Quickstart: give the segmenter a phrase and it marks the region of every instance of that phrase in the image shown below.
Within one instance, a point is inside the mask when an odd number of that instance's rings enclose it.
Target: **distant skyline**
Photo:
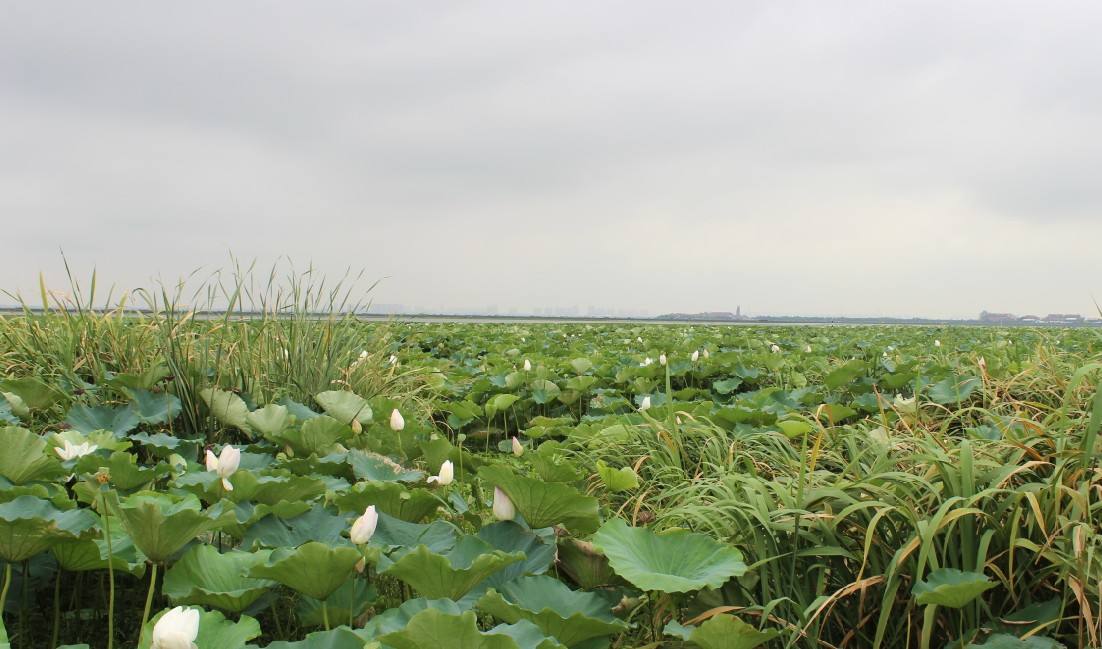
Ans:
[[[66,288],[61,249],[82,281],[98,266],[101,283],[131,289],[228,264],[229,251],[264,268],[282,255],[332,276],[363,268],[373,301],[450,312],[494,306],[502,312],[590,308],[640,314],[734,310],[773,315],[976,317],[981,310],[1026,314],[1073,313],[1097,317],[1093,297],[1102,293],[1102,185],[1095,176],[1102,163],[1102,4],[1087,2],[752,2],[705,0],[688,4],[656,1],[405,3],[371,1],[138,3],[109,0],[84,4],[10,3],[0,24],[0,209],[3,237],[0,287],[37,300],[39,270],[52,288]]]

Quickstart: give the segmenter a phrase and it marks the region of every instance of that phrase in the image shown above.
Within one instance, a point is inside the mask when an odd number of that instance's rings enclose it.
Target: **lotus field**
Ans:
[[[2,572],[0,647],[363,649],[587,649],[603,647],[1033,648],[1102,646],[1101,340],[1092,330],[889,327],[784,327],[593,324],[364,323],[349,317],[318,317],[299,302],[288,316],[206,318],[163,306],[146,315],[95,312],[73,303],[0,321],[0,568]]]

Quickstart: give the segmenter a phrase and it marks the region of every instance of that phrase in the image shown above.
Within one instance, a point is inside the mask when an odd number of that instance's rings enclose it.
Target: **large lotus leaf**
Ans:
[[[380,512],[375,532],[370,541],[371,546],[378,547],[387,552],[397,548],[407,548],[423,545],[437,553],[446,553],[454,547],[458,539],[459,530],[451,523],[441,519],[437,519],[428,524],[411,523]]]
[[[195,457],[198,448],[204,443],[200,440],[178,437],[161,432],[153,433],[140,432],[129,435],[129,439],[139,444],[150,451],[155,456],[165,458],[175,453],[187,457]]]
[[[616,577],[609,564],[608,558],[594,547],[590,542],[569,538],[562,538],[558,544],[558,556],[559,568],[569,576],[571,580],[583,589],[591,589],[611,584]]]
[[[62,569],[72,572],[103,570],[107,568],[109,552],[113,569],[127,572],[138,577],[145,575],[146,559],[136,548],[120,522],[116,522],[110,529],[111,542],[109,545],[106,538],[97,538],[66,540],[60,541],[51,547],[51,552]],[[99,527],[103,528],[102,520]]]
[[[444,461],[452,461],[456,480],[465,481],[468,475],[482,466],[483,461],[465,449],[454,445],[446,437],[434,436],[428,440],[420,442],[418,446],[423,454],[427,465],[431,473],[436,474]]]
[[[233,512],[217,506],[203,511],[200,501],[193,495],[180,496],[141,490],[116,503],[117,511],[135,545],[151,561],[161,564],[198,535],[234,522]]]
[[[157,393],[142,389],[128,389],[127,391],[142,423],[151,424],[164,424],[170,422],[182,412],[182,405],[180,399],[174,395],[166,393]]]
[[[553,636],[566,645],[572,646],[590,639],[619,633],[627,628],[627,624],[612,615],[610,602],[599,594],[572,590],[554,577],[540,575],[523,577],[489,590],[478,602],[477,607],[506,622],[514,623],[522,619],[532,622],[547,634]]]
[[[265,645],[264,649],[365,649],[364,640],[349,628],[345,627],[341,627],[328,631],[320,631],[308,634],[302,641],[278,641]],[[259,649],[257,645],[246,645],[245,649]]]
[[[24,428],[13,426],[0,428],[0,462],[0,475],[15,485],[22,485],[35,480],[47,480],[63,475],[63,470],[56,456],[52,456],[47,450],[47,444],[41,437]]]
[[[280,548],[272,552],[266,563],[253,566],[250,570],[250,575],[257,578],[272,579],[294,590],[319,600],[324,600],[352,576],[355,566],[363,556],[356,548],[347,546],[330,547],[322,543],[312,541],[296,548]]]
[[[622,519],[611,519],[593,536],[593,545],[608,557],[612,569],[635,586],[645,591],[688,592],[707,587],[719,588],[730,578],[744,574],[748,570],[738,550],[704,535],[681,530],[659,535],[646,528],[628,526]]]
[[[15,379],[7,379],[0,381],[0,391],[15,394],[30,410],[43,410],[68,397],[58,389],[34,377],[26,377]]]
[[[411,619],[420,612],[430,609],[438,610],[449,615],[458,615],[466,610],[454,601],[449,599],[437,599],[415,598],[406,601],[396,608],[389,609],[371,618],[362,629],[363,636],[369,640],[377,638],[383,635],[400,631],[406,627]]]
[[[248,615],[242,615],[237,622],[226,619],[222,613],[217,611],[207,611],[192,607],[200,611],[199,632],[194,644],[201,649],[240,649],[248,641],[260,636],[261,630],[258,621]],[[156,623],[168,610],[164,610],[154,616],[146,625],[138,649],[149,649],[152,641],[152,630]]]
[[[997,584],[982,574],[974,572],[967,572],[952,568],[941,568],[930,572],[926,579],[915,583],[911,591],[919,605],[935,605],[953,608],[960,608],[970,603],[988,589],[994,588]]]
[[[76,463],[76,468],[79,474],[96,473],[99,469],[106,467],[112,486],[121,491],[130,491],[147,485],[168,472],[169,468],[165,463],[152,468],[139,465],[137,456],[124,451],[116,451],[106,458],[98,454],[91,454],[81,457]]]
[[[277,439],[291,446],[296,455],[304,457],[311,455],[323,456],[332,451],[337,443],[346,440],[352,436],[352,431],[349,426],[331,417],[323,415],[302,422],[299,427],[286,430],[279,434]]]
[[[253,566],[265,562],[269,554],[268,550],[252,553],[233,550],[221,554],[215,547],[208,545],[196,545],[182,556],[165,574],[162,591],[175,604],[191,604],[215,608],[232,613],[240,613],[246,610],[269,589],[275,585],[274,581],[249,577],[248,572]]]
[[[199,394],[208,407],[212,415],[223,425],[235,428],[247,434],[252,434],[252,429],[248,422],[249,408],[242,398],[235,393],[212,387],[201,390]]]
[[[555,547],[529,529],[513,521],[504,521],[485,526],[478,531],[477,537],[488,543],[492,548],[506,552],[522,552],[526,555],[524,560],[506,567],[489,578],[487,585],[501,584],[524,575],[544,574],[550,567],[555,558]]]
[[[368,506],[375,505],[378,511],[411,522],[419,522],[439,507],[441,503],[432,492],[421,488],[409,489],[397,482],[360,482],[334,498],[334,502],[341,511],[362,513]]]
[[[543,379],[535,379],[530,383],[531,397],[535,403],[543,405],[551,402],[559,396],[561,391],[557,384],[549,380]]]
[[[607,465],[601,460],[596,460],[596,468],[599,476],[605,486],[609,491],[614,493],[634,489],[638,487],[639,483],[637,475],[631,467],[622,467],[616,469]]]
[[[248,529],[240,545],[246,549],[260,547],[274,548],[285,547],[296,547],[310,541],[316,541],[332,545],[348,545],[348,541],[341,536],[348,527],[348,523],[344,518],[328,510],[320,504],[314,504],[309,511],[289,519],[283,519],[273,514],[263,518]]]
[[[376,590],[367,580],[353,578],[346,581],[325,600],[325,610],[323,610],[322,601],[306,596],[300,598],[296,607],[297,621],[301,626],[316,627],[324,625],[327,616],[331,624],[346,623],[362,615],[378,596]]]
[[[732,615],[721,614],[712,617],[698,626],[684,626],[674,621],[669,622],[664,629],[664,633],[689,641],[703,649],[753,649],[778,636],[780,632],[774,629],[762,631]]]
[[[371,408],[366,400],[350,391],[326,391],[316,395],[315,399],[322,407],[326,414],[344,424],[350,424],[353,420],[357,420],[362,424],[367,424],[371,422],[373,415]]]
[[[90,406],[82,404],[77,404],[70,408],[65,421],[70,425],[72,429],[85,434],[98,430],[104,430],[111,431],[116,437],[123,437],[140,423],[138,413],[131,407]]]
[[[0,559],[14,563],[28,559],[51,547],[56,542],[81,538],[90,533],[97,521],[95,514],[86,509],[59,510],[47,500],[28,495],[23,495],[0,505]]]
[[[284,396],[275,403],[286,407],[291,415],[298,421],[303,421],[320,416],[320,413],[315,412],[305,405],[294,400],[288,397]]]
[[[347,462],[352,466],[355,477],[359,480],[377,481],[419,482],[425,476],[422,472],[405,468],[385,456],[375,453],[353,450],[347,454]]]
[[[279,404],[271,404],[248,413],[246,417],[246,422],[250,428],[259,433],[266,438],[277,436],[291,424],[292,417],[287,407]]]
[[[498,412],[503,412],[517,402],[521,398],[517,395],[511,394],[498,394],[489,399],[484,406],[486,416],[488,420],[492,420]]]
[[[19,399],[14,395],[7,393],[7,394],[0,392],[0,422],[16,425],[20,423],[20,419],[14,411],[13,407],[8,395],[13,399]]]
[[[968,399],[976,389],[982,385],[981,379],[977,377],[950,377],[931,386],[929,393],[930,400],[936,403],[944,405],[953,404],[958,404]]]
[[[503,635],[512,639],[522,649],[566,649],[566,645],[562,644],[559,640],[546,634],[536,625],[526,620],[521,620],[512,624],[500,624],[487,631],[487,635]]]
[[[426,598],[448,598],[457,600],[493,573],[510,564],[524,559],[523,552],[507,553],[495,549],[477,537],[464,537],[451,550],[442,554],[434,552],[425,546],[420,546],[404,554],[381,572],[398,578],[407,583]]]
[[[411,619],[403,630],[385,635],[379,638],[385,645],[394,649],[425,649],[430,647],[434,649],[520,649],[515,641],[506,635],[483,633],[478,629],[476,615],[472,612],[450,615],[436,609],[428,609],[417,614]]]
[[[981,648],[994,649],[1064,649],[1065,645],[1047,637],[1039,636],[1032,636],[1028,638],[1021,638],[1008,634],[994,634],[980,644],[969,643],[964,649],[977,649]]]
[[[569,485],[545,482],[541,480],[517,476],[504,465],[482,467],[479,473],[480,477],[489,484],[501,488],[514,504],[517,511],[532,528],[538,528],[562,525],[576,533],[583,534],[593,532],[600,524],[597,499],[582,494]]]

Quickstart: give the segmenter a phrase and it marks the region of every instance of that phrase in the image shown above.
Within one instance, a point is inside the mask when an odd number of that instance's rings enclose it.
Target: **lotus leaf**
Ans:
[[[427,609],[412,617],[403,630],[387,634],[379,638],[385,645],[394,649],[424,649],[430,647],[437,649],[519,649],[517,643],[507,635],[483,633],[478,629],[476,615],[472,612],[450,615],[435,609]]]
[[[406,469],[389,458],[375,453],[353,450],[347,454],[347,462],[352,466],[355,477],[359,480],[378,481],[418,482],[425,477],[421,471]]]
[[[242,398],[233,392],[211,387],[202,390],[198,393],[208,407],[212,415],[223,425],[235,428],[247,434],[252,434],[252,429],[248,422],[249,408]]]
[[[981,387],[982,383],[981,379],[977,377],[949,377],[931,386],[929,393],[930,400],[936,403],[944,405],[961,403],[968,399],[977,388]]]
[[[380,513],[375,533],[369,543],[388,552],[397,548],[407,548],[422,545],[437,553],[446,553],[454,547],[458,539],[459,530],[452,524],[444,520],[438,519],[426,524],[410,523],[384,513]]]
[[[289,445],[297,456],[324,455],[332,451],[337,443],[349,439],[353,433],[349,426],[329,416],[323,415],[302,422],[299,427],[287,429],[278,435],[276,439]]]
[[[982,647],[990,649],[1064,649],[1065,645],[1047,637],[1039,636],[1034,636],[1023,638],[1008,634],[994,634],[980,644],[969,643],[964,649],[978,649]]]
[[[46,550],[59,541],[78,539],[90,534],[97,521],[93,513],[86,509],[59,510],[49,501],[29,495],[23,495],[0,505],[0,559],[13,563],[26,560]]]
[[[324,611],[322,601],[306,596],[300,598],[296,607],[298,622],[303,625],[316,627],[324,625],[326,617],[333,622],[346,621],[357,618],[364,613],[377,597],[375,589],[367,580],[353,578],[347,580],[324,601]]]
[[[280,548],[272,552],[265,563],[254,565],[250,570],[250,576],[265,579],[272,579],[294,590],[319,600],[324,600],[351,577],[355,566],[362,557],[359,550],[348,546],[330,547],[322,543],[312,541],[295,548]]]
[[[478,602],[477,607],[510,624],[522,619],[532,622],[545,633],[554,637],[569,647],[591,639],[621,632],[627,628],[627,624],[612,615],[610,602],[601,595],[572,590],[560,581],[552,577],[543,575],[523,577],[489,590]]]
[[[63,392],[35,377],[24,377],[0,380],[0,391],[15,395],[29,410],[44,410],[55,404],[68,398]]]
[[[241,544],[243,548],[268,547],[266,548],[296,547],[310,541],[316,541],[332,545],[346,544],[350,543],[341,535],[348,527],[345,519],[330,511],[320,504],[314,504],[309,511],[289,519],[283,519],[273,514],[266,516],[249,528]]]
[[[426,598],[448,598],[457,600],[493,573],[508,565],[525,559],[522,552],[507,553],[494,549],[487,543],[476,537],[463,537],[451,550],[444,553],[437,553],[422,545],[403,554],[380,572],[394,576],[407,583]]]
[[[951,608],[960,608],[970,603],[984,592],[998,585],[982,574],[974,572],[967,572],[952,568],[941,568],[930,572],[926,579],[915,583],[911,591],[919,605],[936,605]]]
[[[108,545],[106,538],[92,538],[60,541],[51,547],[51,552],[62,569],[73,572],[107,569]],[[113,569],[125,571],[138,577],[144,575],[146,567],[145,557],[137,550],[121,523],[117,523],[111,528],[111,564]],[[98,527],[103,528],[102,521]]]
[[[558,542],[558,555],[559,567],[579,586],[584,589],[590,589],[611,584],[615,578],[607,558],[589,542],[576,539],[564,538]]]
[[[141,490],[116,503],[115,508],[138,549],[151,561],[161,564],[201,533],[219,528],[234,522],[233,513],[218,506],[203,511],[200,501],[193,495],[180,496]]]
[[[610,467],[601,460],[596,460],[596,466],[597,472],[605,486],[609,491],[614,493],[634,489],[639,486],[638,478],[634,470],[630,467],[621,467],[617,469]]]
[[[353,420],[357,420],[362,424],[367,424],[371,422],[373,415],[371,408],[366,400],[350,391],[327,391],[315,395],[315,401],[324,408],[325,413],[343,424],[350,424]]]
[[[571,486],[518,476],[505,466],[497,465],[484,467],[479,472],[480,477],[491,486],[500,487],[515,505],[517,511],[531,527],[538,528],[562,525],[574,532],[584,534],[596,530],[599,524],[598,505],[596,498],[583,495]]]
[[[259,623],[252,617],[243,614],[236,622],[226,619],[221,612],[198,609],[200,613],[200,619],[198,635],[195,641],[195,646],[205,649],[240,649],[250,640],[260,636],[261,632]],[[156,623],[168,610],[159,613],[148,622],[142,633],[142,640],[137,649],[149,649],[152,639],[152,630]]]
[[[689,641],[703,649],[753,649],[779,636],[779,631],[772,629],[761,631],[732,615],[720,614],[710,618],[698,626],[684,626],[674,621],[667,624],[664,633]]]
[[[48,480],[62,475],[64,472],[56,456],[48,452],[46,442],[39,436],[24,428],[14,426],[0,427],[0,447],[3,451],[0,455],[0,475],[16,485],[22,485],[35,480]]]
[[[174,395],[166,393],[157,393],[142,389],[130,389],[126,391],[132,399],[132,405],[135,409],[141,422],[148,424],[165,424],[176,418],[182,412],[182,406],[179,398]]]
[[[196,545],[187,552],[166,571],[162,588],[165,595],[176,604],[190,604],[210,607],[231,613],[240,613],[246,610],[277,582],[265,579],[258,579],[247,576],[252,567],[266,561],[269,551],[252,553],[236,551],[221,553],[211,545]]]
[[[406,601],[396,608],[389,609],[371,618],[365,625],[363,629],[364,636],[369,639],[374,639],[387,634],[402,631],[416,614],[429,609],[438,610],[448,615],[458,615],[466,610],[450,599],[435,599],[415,598]]]
[[[346,627],[340,627],[329,631],[320,631],[308,634],[302,641],[278,641],[265,645],[265,649],[365,649],[364,640],[359,635]],[[244,649],[258,649],[257,645],[247,645]]]
[[[362,482],[354,485],[344,493],[337,496],[334,501],[341,511],[362,513],[366,507],[374,505],[379,511],[410,522],[419,522],[439,507],[441,503],[433,493],[422,488],[409,489],[397,482]]]
[[[90,406],[82,404],[78,404],[70,408],[65,420],[75,431],[86,434],[99,430],[109,431],[118,437],[123,437],[140,423],[138,413],[131,407]]]
[[[264,437],[270,439],[274,438],[291,425],[292,417],[287,407],[279,404],[271,404],[248,413],[244,419],[251,429],[259,433]]]

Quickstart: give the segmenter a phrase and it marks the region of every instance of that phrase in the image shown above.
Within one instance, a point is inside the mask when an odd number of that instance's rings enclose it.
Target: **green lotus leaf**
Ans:
[[[175,604],[189,604],[210,607],[231,613],[241,613],[247,609],[277,582],[271,580],[248,577],[250,568],[267,560],[269,551],[251,553],[232,550],[221,554],[215,547],[208,545],[196,545],[187,552],[166,571],[162,588],[164,594]]]
[[[200,440],[178,437],[161,432],[153,433],[140,432],[129,435],[129,439],[150,450],[152,454],[158,457],[165,458],[175,453],[185,456],[194,457],[202,444]]]
[[[423,545],[405,553],[379,573],[396,577],[407,583],[423,596],[429,598],[448,598],[457,600],[493,573],[508,565],[525,559],[523,552],[507,553],[495,549],[477,537],[468,536],[463,538],[450,550],[444,553],[437,553]]]
[[[23,495],[0,505],[0,559],[14,563],[28,559],[48,549],[56,542],[83,538],[91,533],[97,521],[95,514],[86,509],[59,510],[49,501],[29,495]]]
[[[346,519],[330,511],[320,504],[314,504],[309,511],[289,519],[283,519],[273,514],[265,517],[249,527],[240,545],[246,549],[260,547],[274,548],[287,547],[296,547],[312,540],[331,545],[348,545],[349,541],[341,536],[349,528]]]
[[[615,493],[629,490],[637,488],[639,484],[638,478],[634,470],[630,467],[623,467],[616,469],[610,467],[601,460],[596,460],[596,466],[597,472],[607,489],[611,492]]]
[[[312,541],[295,548],[280,548],[272,552],[267,561],[253,566],[249,573],[251,577],[274,580],[294,590],[319,600],[324,600],[352,576],[355,566],[362,557],[360,551],[351,546],[332,547],[318,542]]]
[[[270,439],[278,435],[292,424],[292,417],[287,407],[279,404],[271,404],[248,413],[244,419],[251,429],[259,433],[264,437]]]
[[[148,424],[165,424],[176,418],[182,410],[182,405],[180,399],[174,395],[166,393],[157,393],[142,389],[126,389],[141,422]]]
[[[406,601],[396,608],[389,609],[371,618],[365,625],[362,630],[364,637],[370,640],[391,633],[398,632],[405,628],[415,615],[429,609],[438,610],[448,615],[458,615],[466,610],[450,599],[437,599],[415,598]]]
[[[960,608],[970,603],[987,590],[994,588],[997,584],[981,573],[967,572],[952,568],[940,568],[929,573],[926,579],[915,583],[911,591],[919,605],[936,605],[951,608]]]
[[[333,625],[340,622],[345,623],[362,615],[377,598],[375,588],[365,579],[352,578],[346,581],[324,601],[326,611],[323,611],[322,601],[306,596],[301,597],[296,605],[297,620],[300,625],[310,627],[324,626],[326,616]]]
[[[379,513],[379,518],[375,532],[370,541],[371,546],[378,547],[387,552],[397,548],[408,548],[422,545],[437,553],[446,553],[454,547],[458,540],[459,531],[452,523],[439,519],[427,524],[410,523],[384,513]]]
[[[222,613],[217,611],[207,611],[192,607],[200,611],[199,631],[194,644],[202,649],[240,649],[248,641],[260,636],[261,630],[258,621],[248,615],[242,615],[237,622],[226,619]],[[137,649],[149,649],[152,641],[152,630],[156,623],[168,610],[164,610],[155,615],[147,624],[142,634],[142,640]]]
[[[753,649],[778,636],[780,632],[774,629],[762,631],[732,615],[721,614],[712,617],[698,626],[685,626],[673,621],[669,622],[664,629],[664,633],[689,641],[703,649]]]
[[[549,380],[543,379],[537,379],[532,381],[530,385],[531,391],[531,398],[536,403],[542,405],[552,402],[559,396],[561,391],[557,384]]]
[[[349,426],[327,415],[322,415],[303,422],[299,427],[287,429],[273,438],[290,446],[296,455],[302,457],[313,455],[323,456],[334,450],[335,445],[339,442],[349,439],[353,433]]]
[[[566,649],[566,645],[562,644],[559,640],[546,634],[536,625],[524,619],[512,624],[500,624],[487,631],[487,635],[503,635],[512,639],[521,649]]]
[[[14,394],[0,392],[0,422],[16,425],[20,424],[20,420],[13,408],[13,404],[9,399],[18,399]]]
[[[419,522],[439,507],[441,503],[432,492],[421,488],[410,489],[397,482],[361,482],[354,485],[342,494],[335,497],[333,501],[341,511],[362,513],[368,506],[375,505],[378,511],[411,522]]]
[[[315,395],[315,400],[324,409],[325,413],[343,424],[350,424],[353,420],[357,420],[362,424],[367,424],[371,422],[373,415],[371,408],[366,400],[350,391],[327,391]]]
[[[608,558],[593,546],[590,542],[569,538],[563,538],[558,543],[558,560],[559,568],[570,577],[573,582],[584,589],[591,589],[612,584],[615,578],[615,574],[610,567]]]
[[[571,360],[569,363],[572,368],[577,374],[581,375],[593,368],[593,363],[588,358],[580,357]]]
[[[320,631],[308,634],[302,641],[278,641],[265,645],[264,649],[365,649],[364,639],[347,627],[341,627],[326,631]],[[260,649],[255,645],[247,645],[244,649]]]
[[[15,485],[22,485],[35,480],[49,480],[62,475],[64,471],[56,455],[49,453],[46,440],[26,429],[15,426],[0,427],[0,447],[3,451],[0,455],[0,475]]]
[[[931,386],[928,395],[931,401],[942,405],[959,404],[967,400],[975,390],[982,386],[981,378],[973,377],[949,377]]]
[[[1047,637],[1039,636],[1032,636],[1028,638],[1020,638],[1013,635],[1000,633],[990,636],[982,644],[969,643],[964,649],[978,649],[982,647],[990,649],[1064,649],[1065,645]]]
[[[431,474],[437,474],[444,461],[450,460],[453,464],[456,480],[465,481],[469,474],[481,467],[484,462],[476,456],[463,448],[453,445],[446,437],[435,436],[428,440],[420,442],[419,446]]]
[[[212,387],[201,390],[199,394],[208,407],[211,413],[221,424],[235,428],[247,434],[253,433],[247,419],[250,411],[243,399],[235,393]]]
[[[162,563],[200,534],[233,523],[233,513],[218,506],[203,510],[199,499],[190,494],[183,496],[141,490],[120,501],[116,500],[115,509],[137,547],[151,562]]]
[[[59,402],[68,399],[67,395],[62,392],[57,388],[50,385],[35,377],[25,377],[19,378],[7,379],[0,381],[0,392],[15,394],[29,410],[44,410]]]
[[[111,526],[111,541],[109,549],[106,538],[97,538],[66,540],[61,541],[51,546],[51,552],[62,569],[72,572],[80,572],[106,569],[108,564],[108,555],[110,550],[112,568],[127,572],[138,577],[144,576],[146,566],[146,559],[136,548],[120,521]],[[102,531],[102,519],[99,526]]]
[[[436,609],[428,609],[413,616],[403,630],[387,634],[378,638],[385,645],[394,649],[425,649],[429,647],[436,649],[520,649],[516,641],[506,635],[485,633],[478,629],[476,615],[472,612],[450,615]]]
[[[497,394],[487,401],[484,407],[486,418],[491,421],[498,413],[506,410],[517,402],[521,398],[517,395],[511,394]]]
[[[138,426],[140,422],[138,414],[132,407],[89,406],[82,404],[78,404],[71,407],[65,420],[75,431],[86,434],[99,430],[111,431],[116,437],[122,437]]]
[[[137,456],[125,451],[116,451],[106,458],[98,454],[89,454],[78,459],[76,463],[76,471],[81,474],[90,474],[95,473],[105,466],[110,476],[112,486],[121,491],[130,491],[148,485],[169,470],[164,464],[151,468],[139,465]]]
[[[378,481],[418,482],[424,478],[424,474],[420,471],[407,469],[396,463],[385,456],[374,453],[354,450],[347,454],[347,462],[352,466],[355,477],[359,480]]]
[[[553,636],[569,647],[591,639],[620,633],[627,628],[627,624],[611,615],[611,603],[599,594],[572,590],[554,577],[540,575],[523,577],[489,590],[478,602],[478,608],[505,622],[514,623],[522,619],[532,622],[548,635]]]
[[[543,574],[549,569],[555,558],[555,547],[531,530],[513,521],[504,521],[485,526],[479,530],[476,536],[486,542],[494,549],[509,553],[521,551],[525,554],[524,560],[507,566],[487,579],[489,585],[500,584],[525,575]]]
[[[481,479],[491,485],[501,488],[515,505],[517,511],[532,528],[540,528],[561,525],[578,534],[592,533],[600,524],[597,499],[580,493],[569,485],[518,476],[504,465],[486,466],[478,472]]]
[[[659,535],[646,528],[628,526],[622,519],[611,519],[593,536],[593,545],[607,556],[613,571],[644,591],[687,592],[707,587],[720,588],[729,578],[743,575],[748,570],[738,550],[704,535],[681,530]]]

